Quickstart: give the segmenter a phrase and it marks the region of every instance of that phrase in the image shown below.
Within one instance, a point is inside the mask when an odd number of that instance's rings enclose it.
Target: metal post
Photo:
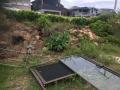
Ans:
[[[25,63],[29,63],[28,58],[29,60],[32,54],[32,50],[34,49],[34,46],[31,44],[27,44],[29,45],[25,48],[27,49],[26,54],[24,61]]]
[[[41,10],[43,7],[44,1],[42,0],[41,1]]]
[[[116,12],[117,4],[118,0],[115,0],[114,9]]]

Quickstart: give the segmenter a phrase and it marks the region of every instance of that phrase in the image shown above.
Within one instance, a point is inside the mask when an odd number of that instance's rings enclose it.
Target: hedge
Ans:
[[[4,12],[7,16],[9,18],[15,19],[19,21],[23,21],[27,20],[30,21],[34,21],[41,17],[43,17],[43,16],[50,20],[52,22],[62,22],[71,23],[77,25],[83,26],[84,25],[88,25],[90,21],[91,20],[84,17],[76,17],[78,18],[74,17],[60,16],[56,15],[46,14],[40,14],[33,11],[16,11],[8,10],[4,10]]]

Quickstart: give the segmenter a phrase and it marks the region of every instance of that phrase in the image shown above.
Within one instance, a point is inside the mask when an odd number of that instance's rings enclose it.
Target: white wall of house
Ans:
[[[73,15],[76,16],[96,16],[98,12],[96,10],[92,9],[91,8],[89,12],[80,12],[79,9],[77,10],[72,12]]]
[[[42,10],[38,10],[42,13],[48,12],[59,13],[57,14],[61,15],[61,11],[54,10],[44,9],[40,9]]]

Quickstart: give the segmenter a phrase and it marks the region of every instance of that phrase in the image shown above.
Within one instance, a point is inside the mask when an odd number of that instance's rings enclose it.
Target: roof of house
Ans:
[[[42,4],[42,0],[36,0],[32,2],[33,9],[38,9],[36,10],[43,9],[56,10],[61,10],[59,11],[66,9],[64,7],[60,2],[60,0],[43,0],[43,6]]]

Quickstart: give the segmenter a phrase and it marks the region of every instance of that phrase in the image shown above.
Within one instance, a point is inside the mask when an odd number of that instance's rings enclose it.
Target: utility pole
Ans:
[[[115,0],[114,7],[115,12],[116,11],[117,5],[118,0]]]
[[[41,1],[41,10],[43,7],[44,1],[42,0]]]

